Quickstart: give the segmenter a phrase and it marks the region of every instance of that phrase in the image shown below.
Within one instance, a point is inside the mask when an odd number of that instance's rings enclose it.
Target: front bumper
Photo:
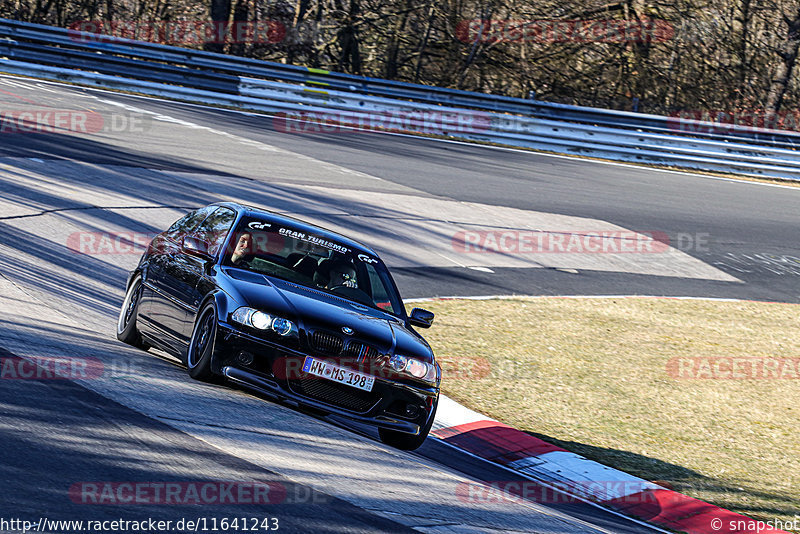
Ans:
[[[369,425],[416,435],[427,423],[439,394],[438,388],[419,385],[377,377],[370,393],[317,377],[302,377],[286,372],[287,361],[297,362],[307,357],[305,353],[287,348],[250,335],[229,324],[220,323],[218,328],[213,360],[214,371],[239,384],[285,401],[344,417]],[[327,358],[311,355],[320,359]]]

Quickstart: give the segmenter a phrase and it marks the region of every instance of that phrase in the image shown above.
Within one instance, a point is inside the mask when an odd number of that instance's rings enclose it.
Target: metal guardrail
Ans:
[[[440,131],[432,132],[451,137],[609,159],[769,177],[800,179],[800,144],[800,133],[767,131],[735,127],[721,134],[714,123],[694,124],[710,132],[676,132],[676,118],[564,105],[356,76],[145,42],[140,42],[15,21],[0,18],[0,57],[0,71],[68,81],[218,105],[228,105],[269,112],[285,112],[297,119],[334,113],[339,121],[368,124],[381,114],[426,112],[439,114]],[[405,120],[404,125],[407,131],[421,130],[431,133],[422,118]],[[478,120],[480,127],[463,127]]]

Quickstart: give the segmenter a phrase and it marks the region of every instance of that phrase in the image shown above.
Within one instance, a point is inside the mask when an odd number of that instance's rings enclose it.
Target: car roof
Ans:
[[[231,202],[219,202],[211,205],[225,206],[233,209],[245,215],[263,218],[275,223],[281,224],[298,230],[317,235],[336,242],[354,249],[360,252],[365,252],[377,257],[377,253],[370,247],[336,232],[327,229],[301,220],[290,216],[278,214],[266,209],[247,206]]]

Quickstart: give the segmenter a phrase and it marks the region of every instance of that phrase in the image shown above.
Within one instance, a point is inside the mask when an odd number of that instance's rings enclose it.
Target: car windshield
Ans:
[[[276,223],[245,217],[240,222],[231,238],[222,264],[257,272],[330,293],[361,304],[380,309],[398,317],[402,316],[402,305],[386,268],[379,258],[321,236]]]

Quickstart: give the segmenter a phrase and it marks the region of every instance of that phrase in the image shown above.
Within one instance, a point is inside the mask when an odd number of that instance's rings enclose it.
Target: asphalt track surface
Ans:
[[[4,496],[0,501],[0,516],[49,519],[232,517],[279,517],[282,530],[301,532],[402,532],[411,528],[426,532],[646,532],[650,529],[581,503],[465,502],[456,496],[460,484],[514,479],[509,473],[430,439],[417,453],[398,453],[376,442],[371,432],[321,420],[236,390],[193,383],[170,359],[120,346],[112,334],[127,272],[137,263],[138,254],[73,249],[76,239],[88,232],[158,232],[188,209],[222,198],[248,201],[340,228],[372,244],[390,264],[404,297],[510,294],[647,294],[728,297],[797,302],[800,253],[796,239],[800,190],[416,138],[369,133],[285,133],[270,118],[3,77],[0,92],[4,110],[93,110],[109,117],[141,120],[141,124],[88,134],[58,133],[3,134],[0,138],[0,346],[4,356],[97,358],[109,372],[97,379],[55,380],[4,380],[0,390]],[[458,256],[449,240],[459,228],[590,230],[611,228],[663,232],[669,236],[673,254],[629,260],[593,255],[552,254],[536,259],[491,255]],[[294,497],[266,505],[90,505],[70,499],[69,488],[82,481],[210,481],[272,482]]]

